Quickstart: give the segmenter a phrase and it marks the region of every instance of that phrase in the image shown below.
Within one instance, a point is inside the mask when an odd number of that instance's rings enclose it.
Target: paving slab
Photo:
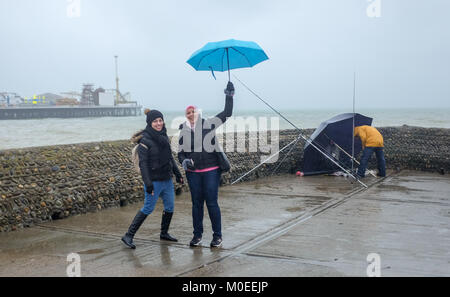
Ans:
[[[330,189],[323,185],[325,180],[333,185],[337,195],[350,191],[356,186],[339,178],[329,177],[303,179],[288,175],[262,179],[256,181],[221,187],[219,195],[223,221],[224,244],[222,249],[212,251],[208,246],[212,236],[211,227],[205,207],[204,226],[205,230],[203,248],[192,249],[187,246],[192,236],[191,202],[189,192],[176,197],[175,210],[170,232],[179,239],[179,243],[167,243],[159,241],[159,233],[162,208],[162,202],[158,201],[155,211],[149,216],[135,237],[138,248],[134,251],[124,247],[120,240],[142,203],[138,203],[124,207],[107,209],[97,213],[90,213],[40,224],[34,227],[13,232],[0,234],[0,275],[35,276],[65,276],[67,263],[67,255],[71,253],[79,253],[83,264],[83,275],[112,276],[118,275],[133,276],[139,275],[158,276],[177,275],[222,258],[230,251],[243,244],[331,199]]]
[[[404,172],[399,175],[389,178],[367,190],[362,192],[292,228],[286,233],[247,252],[246,255],[252,258],[242,261],[240,257],[231,257],[221,263],[208,268],[210,275],[215,270],[217,275],[231,275],[245,271],[249,275],[272,276],[275,270],[279,276],[326,276],[330,275],[365,276],[368,265],[367,256],[371,253],[379,253],[381,261],[381,276],[450,276],[450,180],[448,176],[411,172]],[[279,265],[272,264],[269,271],[259,268],[252,269],[252,262],[259,263],[254,257],[262,257],[266,261],[276,262],[281,261]],[[285,262],[296,263],[297,267],[293,269]],[[196,276],[203,275],[200,269],[192,274]]]
[[[336,196],[340,197],[346,193],[358,187],[338,177],[313,177],[306,179],[288,175],[261,179],[256,181],[221,187],[219,193],[219,203],[221,208],[224,243],[224,248],[232,249],[258,235],[267,231],[320,205]],[[125,233],[135,214],[142,206],[142,202],[124,207],[107,209],[97,213],[84,214],[50,222],[39,225],[42,227],[112,235],[119,237]],[[175,210],[170,229],[170,233],[177,237],[180,241],[179,245],[187,245],[192,238],[193,234],[191,211],[191,198],[187,191],[175,198]],[[154,211],[146,220],[136,235],[136,239],[144,239],[159,242],[160,225],[163,206],[160,198]],[[212,238],[212,230],[207,211],[205,205],[204,228],[204,244],[208,245]],[[331,187],[334,195],[330,195]]]
[[[0,276],[66,276],[67,254],[74,253],[81,255],[81,276],[366,276],[368,253],[378,253],[381,258],[381,272],[383,276],[450,276],[450,177],[408,170],[384,179],[368,178],[364,180],[370,187],[366,190],[342,177],[322,176],[313,177],[277,176],[220,188],[219,201],[222,212],[224,243],[221,249],[209,249],[209,242],[212,238],[210,223],[205,206],[204,226],[205,230],[203,247],[191,248],[187,245],[192,236],[191,202],[189,192],[176,197],[175,212],[170,232],[180,240],[177,244],[159,241],[159,233],[162,205],[159,201],[153,214],[148,217],[136,236],[136,251],[126,247],[119,241],[142,203],[71,217],[8,233],[0,233]]]
[[[96,234],[84,234],[80,232],[71,232],[56,230],[36,228],[31,228],[20,233],[21,241],[14,238],[14,232],[2,237],[0,259],[0,276],[66,276],[66,269],[72,261],[68,262],[67,256],[72,253],[79,254],[81,261],[81,276],[169,276],[178,274],[194,266],[198,266],[207,261],[213,261],[227,251],[221,250],[180,248],[166,244],[138,241],[139,249],[133,250],[126,248],[115,236],[100,236]]]

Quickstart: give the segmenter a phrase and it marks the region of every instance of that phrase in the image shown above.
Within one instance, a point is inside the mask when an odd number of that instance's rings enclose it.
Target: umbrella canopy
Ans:
[[[355,115],[355,126],[368,125],[372,125],[372,118],[356,113],[345,113],[336,116],[326,121],[321,123],[311,136],[310,140],[323,151],[337,160],[346,167],[350,167],[351,158],[346,155],[342,150],[346,151],[350,156],[352,153],[353,131],[353,115]],[[303,165],[303,171],[305,175],[323,174],[336,172],[340,169],[312,146],[307,143],[304,148]],[[354,155],[356,156],[362,149],[362,145],[359,138],[354,138]]]
[[[210,42],[200,49],[193,53],[186,63],[190,64],[195,70],[202,71],[228,71],[232,69],[251,67],[263,61],[268,59],[268,57],[259,45],[251,41],[243,41],[232,39],[228,40],[215,42]]]

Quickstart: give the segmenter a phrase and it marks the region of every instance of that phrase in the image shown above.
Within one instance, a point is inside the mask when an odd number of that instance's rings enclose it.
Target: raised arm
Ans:
[[[225,105],[224,110],[216,115],[215,118],[209,119],[205,121],[211,120],[209,121],[213,120],[215,122],[219,119],[222,125],[231,115],[232,117],[233,105],[234,87],[232,83],[228,81],[227,87],[224,91],[226,96],[225,97]],[[214,129],[215,128],[219,128],[217,127],[221,125],[215,125]],[[207,127],[210,126],[207,122]]]

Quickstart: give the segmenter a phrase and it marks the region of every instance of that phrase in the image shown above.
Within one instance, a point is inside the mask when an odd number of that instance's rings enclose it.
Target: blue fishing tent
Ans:
[[[356,113],[344,113],[336,116],[326,121],[321,123],[311,136],[310,139],[313,144],[329,156],[341,164],[345,168],[351,168],[351,159],[343,150],[350,155],[352,154],[353,130],[353,117],[354,115],[355,126],[368,125],[372,125],[372,118]],[[304,148],[303,163],[302,170],[305,175],[312,175],[333,173],[340,170],[340,168],[315,148],[307,142]],[[357,136],[354,140],[354,154],[356,157],[362,149],[362,145],[360,140]]]

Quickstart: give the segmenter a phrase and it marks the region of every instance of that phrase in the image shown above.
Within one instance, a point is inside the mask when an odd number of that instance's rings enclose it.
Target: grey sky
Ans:
[[[24,96],[48,92],[80,91],[82,83],[89,82],[105,88],[114,88],[114,55],[119,55],[120,88],[124,92],[128,92],[144,106],[164,110],[181,110],[191,103],[209,110],[223,107],[223,90],[227,81],[226,73],[216,73],[216,82],[208,72],[197,72],[185,62],[193,52],[208,42],[232,38],[257,42],[265,51],[270,59],[251,68],[231,71],[261,95],[279,109],[328,108],[352,108],[353,71],[357,74],[357,108],[450,107],[450,1],[442,0],[421,1],[417,0],[381,0],[381,18],[369,18],[366,13],[369,2],[365,0],[264,1],[260,0],[192,1],[143,1],[81,0],[81,17],[69,18],[66,12],[68,0],[0,0],[0,91],[16,92]],[[235,109],[266,109],[263,105],[235,80],[236,90]]]

